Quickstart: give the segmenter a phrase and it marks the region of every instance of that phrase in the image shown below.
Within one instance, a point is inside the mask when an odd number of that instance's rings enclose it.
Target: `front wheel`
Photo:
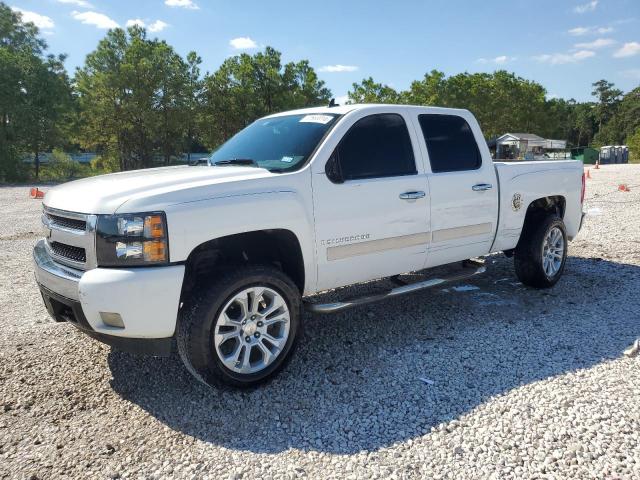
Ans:
[[[250,266],[230,269],[220,273],[212,283],[203,287],[188,299],[183,307],[178,328],[178,351],[186,367],[196,378],[209,385],[225,384],[237,387],[251,387],[269,379],[283,368],[293,352],[301,324],[301,304],[299,291],[293,282],[278,269],[267,266]]]
[[[563,273],[566,261],[568,244],[565,226],[562,219],[554,215],[551,215],[530,223],[523,228],[522,236],[515,250],[514,259],[516,275],[523,284],[536,288],[549,288],[557,283]]]

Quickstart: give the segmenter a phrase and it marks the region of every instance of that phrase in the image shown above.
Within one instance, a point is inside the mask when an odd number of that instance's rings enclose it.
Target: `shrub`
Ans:
[[[54,149],[50,158],[50,160],[46,170],[46,176],[50,180],[61,180],[59,181],[69,180],[79,176],[79,175],[83,167],[77,162],[73,160],[70,156],[59,149]]]
[[[118,158],[114,155],[107,153],[100,156],[95,157],[91,162],[91,169],[95,171],[95,174],[110,173],[119,171],[120,169]]]
[[[626,142],[630,152],[630,162],[635,163],[640,163],[640,127],[634,134],[629,136]]]
[[[13,182],[19,182],[26,181],[29,176],[29,165],[22,162],[18,151],[13,146],[1,143],[0,144],[0,181]]]

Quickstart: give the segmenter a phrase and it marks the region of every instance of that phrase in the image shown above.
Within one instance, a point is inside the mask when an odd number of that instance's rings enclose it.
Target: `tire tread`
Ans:
[[[185,367],[197,380],[206,385],[221,388],[227,386],[250,388],[268,381],[287,365],[291,358],[302,331],[302,313],[300,293],[294,282],[285,274],[277,268],[266,265],[250,265],[216,270],[213,275],[214,280],[197,286],[185,300],[181,310],[176,332],[178,353]],[[275,369],[266,376],[250,382],[240,381],[230,376],[211,361],[206,361],[208,355],[207,351],[210,337],[210,331],[205,324],[212,307],[223,302],[227,298],[219,299],[230,286],[249,278],[261,278],[278,283],[290,292],[283,292],[291,304],[290,313],[292,322],[297,322],[297,326],[292,333],[294,337],[288,351]]]

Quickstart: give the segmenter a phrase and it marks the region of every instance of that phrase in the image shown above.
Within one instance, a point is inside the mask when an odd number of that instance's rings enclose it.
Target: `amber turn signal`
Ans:
[[[167,261],[167,255],[166,240],[155,240],[153,241],[145,241],[143,244],[143,250],[144,260],[150,262],[163,262]]]
[[[163,218],[161,215],[150,215],[145,217],[144,224],[144,236],[147,238],[165,238],[165,232]]]

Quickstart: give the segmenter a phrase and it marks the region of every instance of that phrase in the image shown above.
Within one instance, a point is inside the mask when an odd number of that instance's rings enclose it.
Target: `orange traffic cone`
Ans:
[[[586,178],[589,179],[591,179],[592,178],[590,174],[590,170],[588,169],[586,174]]]
[[[30,189],[30,197],[33,199],[41,199],[43,198],[45,194],[44,192],[39,190],[37,187],[34,187]]]
[[[595,165],[594,169],[599,169],[600,167],[599,159],[598,161],[597,159]]]
[[[630,192],[630,190],[626,184],[620,184],[618,188],[619,191],[628,192]]]

